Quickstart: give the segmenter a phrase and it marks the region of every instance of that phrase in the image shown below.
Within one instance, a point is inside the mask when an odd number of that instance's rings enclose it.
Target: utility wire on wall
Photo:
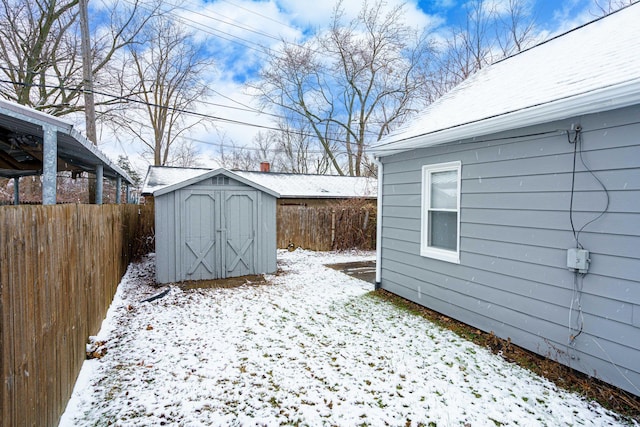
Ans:
[[[591,224],[598,220],[609,210],[610,198],[608,190],[604,184],[587,164],[583,155],[583,130],[580,125],[576,125],[571,131],[567,131],[567,139],[569,143],[573,145],[573,154],[569,211],[569,217],[576,248],[582,250],[584,247],[580,239],[580,234]],[[606,201],[604,208],[592,219],[586,222],[579,228],[576,227],[575,209],[574,205],[576,192],[577,160],[579,159],[583,167],[598,183],[605,195]],[[569,329],[570,333],[568,343],[571,348],[570,357],[575,359],[575,348],[576,340],[582,333],[584,329],[584,316],[582,304],[582,298],[585,273],[575,268],[573,274],[572,298],[569,310]],[[577,312],[576,317],[574,322],[574,310]]]

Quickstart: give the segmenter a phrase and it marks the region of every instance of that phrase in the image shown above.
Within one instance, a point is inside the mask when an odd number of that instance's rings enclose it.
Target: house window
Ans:
[[[456,263],[460,262],[459,252],[460,218],[460,202],[461,162],[452,162],[439,164],[422,166],[422,206],[421,255],[423,256]]]

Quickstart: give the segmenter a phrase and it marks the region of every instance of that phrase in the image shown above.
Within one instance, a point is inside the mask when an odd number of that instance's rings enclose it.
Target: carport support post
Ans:
[[[125,195],[126,203],[131,203],[130,192],[130,187],[128,183],[126,183],[125,186]]]
[[[19,205],[20,201],[19,196],[19,177],[15,177],[13,178],[14,186],[14,205]]]
[[[95,200],[95,204],[100,205],[103,203],[103,190],[104,166],[101,164],[96,165],[96,185]]]
[[[43,178],[42,201],[43,205],[56,205],[56,184],[57,162],[57,131],[55,127],[48,125],[43,125]]]
[[[115,200],[116,204],[120,204],[121,202],[122,178],[119,176],[117,176],[116,181],[116,193]]]

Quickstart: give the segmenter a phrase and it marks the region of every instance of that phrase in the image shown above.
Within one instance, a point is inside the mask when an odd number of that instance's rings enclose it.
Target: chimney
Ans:
[[[270,172],[270,163],[265,161],[260,163],[260,172]]]

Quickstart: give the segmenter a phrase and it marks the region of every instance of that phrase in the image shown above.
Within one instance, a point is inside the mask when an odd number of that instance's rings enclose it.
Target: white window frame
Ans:
[[[459,264],[460,262],[460,212],[461,180],[461,161],[456,161],[422,166],[422,191],[421,214],[421,236],[420,255],[422,256]],[[429,214],[431,199],[431,175],[435,172],[445,172],[448,171],[456,171],[457,175],[457,211],[456,251],[429,246]]]

